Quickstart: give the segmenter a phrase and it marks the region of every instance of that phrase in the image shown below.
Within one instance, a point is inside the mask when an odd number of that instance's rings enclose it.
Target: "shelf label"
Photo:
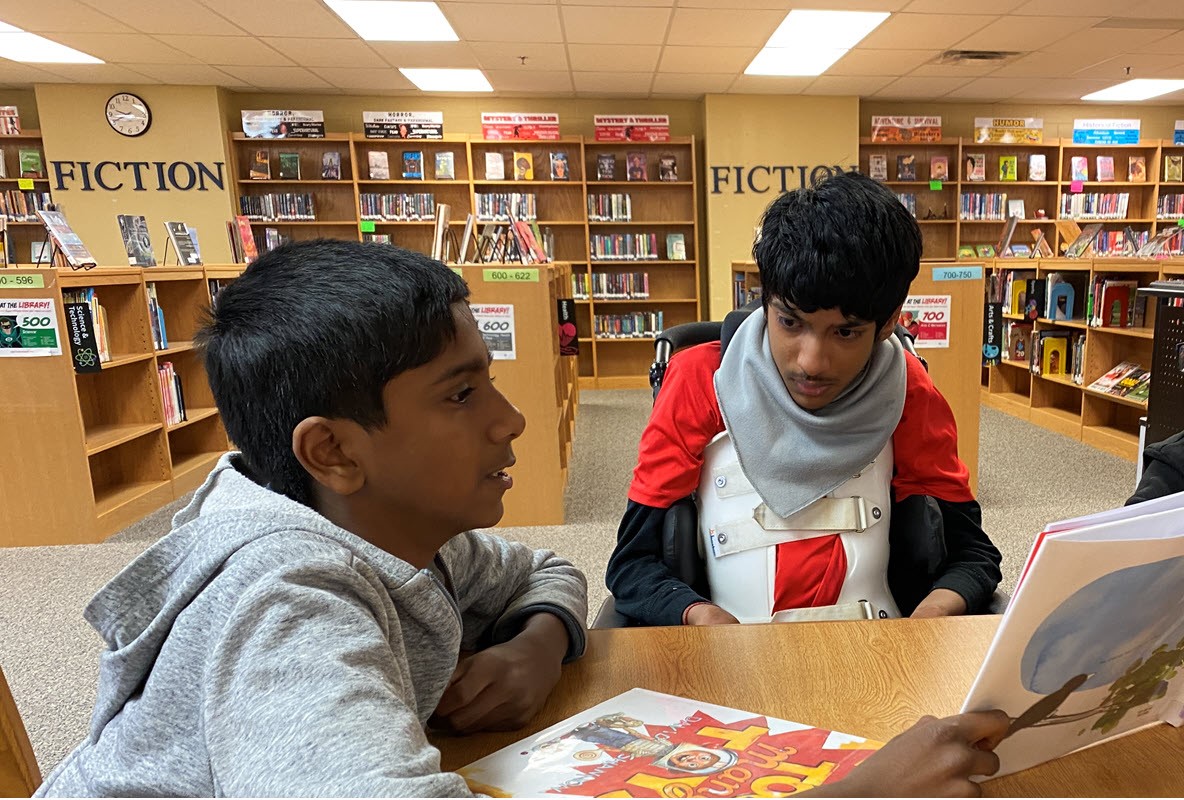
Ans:
[[[1184,218],[1182,218],[1177,220],[1177,225],[1180,227],[1184,227]]]
[[[35,189],[33,179],[29,178],[18,178],[18,189],[24,191],[31,191]]]
[[[929,187],[931,191],[940,191],[943,187],[943,182],[939,180],[929,180]]]
[[[0,272],[0,288],[36,289],[45,288],[45,283],[44,276],[39,274],[11,275],[6,275]]]
[[[1073,143],[1083,145],[1138,145],[1140,138],[1140,119],[1074,119],[1073,134]]]
[[[473,304],[470,308],[482,336],[494,360],[516,360],[514,306],[503,304]]]
[[[54,299],[0,298],[0,357],[45,357],[62,355],[62,350]]]
[[[451,271],[452,271],[457,275],[463,278],[463,270],[458,267],[450,267]]]
[[[484,282],[539,282],[539,268],[519,268],[491,269],[487,268],[482,270]]]
[[[360,223],[360,231],[363,233],[371,233],[375,232],[375,222],[372,220],[361,220]]]
[[[932,277],[933,281],[949,281],[972,280],[981,281],[983,277],[983,266],[960,266],[958,267],[934,267],[932,271]]]

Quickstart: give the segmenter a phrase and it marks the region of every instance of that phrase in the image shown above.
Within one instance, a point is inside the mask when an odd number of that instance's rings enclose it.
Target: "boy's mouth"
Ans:
[[[507,470],[513,466],[516,460],[512,458],[509,462],[499,469],[487,474],[486,478],[497,481],[502,484],[505,490],[512,488],[513,482],[513,478],[508,474]]]

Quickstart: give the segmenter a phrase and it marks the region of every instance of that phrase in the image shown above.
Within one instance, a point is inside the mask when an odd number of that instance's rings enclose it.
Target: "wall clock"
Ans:
[[[125,92],[113,95],[107,102],[105,108],[106,119],[113,130],[125,136],[134,137],[142,135],[149,129],[151,122],[151,112],[146,102],[137,95]]]

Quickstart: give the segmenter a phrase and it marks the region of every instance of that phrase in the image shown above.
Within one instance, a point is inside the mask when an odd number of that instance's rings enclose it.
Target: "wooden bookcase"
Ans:
[[[328,134],[321,140],[257,140],[233,132],[230,137],[234,178],[241,194],[266,194],[272,192],[309,192],[315,197],[317,222],[252,222],[254,231],[271,228],[296,240],[320,237],[362,240],[360,194],[432,193],[436,202],[450,205],[451,229],[460,238],[467,214],[478,208],[477,194],[522,193],[535,195],[539,229],[554,240],[554,256],[590,283],[599,275],[648,274],[649,298],[589,298],[576,301],[580,344],[577,373],[584,388],[640,388],[648,385],[648,369],[653,357],[653,337],[609,338],[595,333],[597,316],[661,312],[665,327],[701,319],[698,177],[694,137],[672,137],[669,142],[598,143],[582,137],[565,137],[555,141],[496,141],[453,135],[440,140],[376,140],[357,133]],[[654,233],[660,258],[632,260],[591,259],[594,235]],[[434,228],[431,220],[414,221],[374,221],[374,233],[390,235],[394,244],[429,253]],[[588,196],[600,194],[630,195],[632,220],[603,222],[588,219]],[[300,152],[303,179],[315,176],[317,180],[278,180],[278,152]],[[342,180],[319,181],[322,154],[333,149],[342,153]],[[265,181],[248,179],[255,149],[270,150],[273,180]],[[392,179],[383,181],[370,180],[369,152],[386,152]],[[402,179],[403,152],[422,152],[424,179]],[[645,153],[647,180],[627,180],[626,164],[629,153]],[[531,154],[534,180],[514,180],[513,153]],[[435,179],[435,156],[441,152],[453,152],[455,179]],[[570,172],[567,180],[550,180],[550,155],[565,152]],[[596,180],[597,156],[604,154],[616,157],[615,180]],[[501,154],[506,180],[485,180],[486,156]],[[666,155],[676,158],[679,181],[659,181],[659,160]],[[686,259],[672,259],[666,251],[670,234],[683,235]]]
[[[1144,326],[1131,328],[1091,327],[1084,320],[1085,299],[1080,287],[1089,287],[1097,275],[1136,280],[1141,287],[1159,279],[1184,276],[1184,260],[1096,259],[1047,259],[1035,260],[999,259],[985,262],[997,271],[1012,269],[1032,269],[1040,280],[1053,272],[1062,272],[1075,287],[1077,319],[1061,321],[1040,318],[1033,323],[1035,330],[1064,329],[1085,332],[1083,384],[1076,384],[1068,375],[1032,375],[1025,362],[1003,361],[1000,365],[984,368],[985,382],[980,391],[983,404],[1134,462],[1138,452],[1139,418],[1145,415],[1148,404],[1088,389],[1089,385],[1121,361],[1135,361],[1147,369],[1151,369],[1155,305],[1149,302]],[[1022,316],[1004,313],[1005,320],[1021,320]]]
[[[229,445],[193,341],[201,315],[209,303],[208,278],[235,278],[244,267],[105,267],[82,271],[58,269],[9,269],[4,275],[36,275],[44,281],[44,288],[2,290],[5,297],[53,298],[64,352],[58,357],[0,359],[0,385],[6,386],[0,409],[7,423],[0,430],[0,446],[21,464],[0,482],[0,504],[7,512],[7,523],[0,535],[0,546],[96,543],[198,486]],[[62,291],[93,287],[106,313],[112,357],[98,373],[78,374],[72,368]],[[187,406],[187,421],[166,426],[156,367],[170,361],[182,380]],[[146,282],[155,283],[166,320],[170,348],[154,350],[147,305]]]
[[[40,152],[44,171],[48,169],[40,133],[36,130],[27,130],[16,136],[0,136],[0,156],[4,161],[6,178],[0,178],[0,194],[20,188],[19,151],[34,149]],[[45,228],[40,221],[7,221],[5,225],[5,247],[10,265],[32,265],[32,246],[46,240]],[[47,192],[51,189],[48,177],[32,179],[35,192]]]

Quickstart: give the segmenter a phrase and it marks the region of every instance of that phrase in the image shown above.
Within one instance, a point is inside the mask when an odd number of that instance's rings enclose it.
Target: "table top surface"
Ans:
[[[983,616],[920,620],[896,620],[701,627],[633,628],[590,631],[587,655],[568,666],[543,711],[526,727],[516,732],[457,737],[433,734],[432,741],[441,751],[443,768],[451,771],[625,691],[638,687],[885,741],[926,715],[943,716],[957,714],[981,665],[1001,617]],[[989,796],[1176,796],[1184,793],[1184,730],[1160,724],[983,785]]]

